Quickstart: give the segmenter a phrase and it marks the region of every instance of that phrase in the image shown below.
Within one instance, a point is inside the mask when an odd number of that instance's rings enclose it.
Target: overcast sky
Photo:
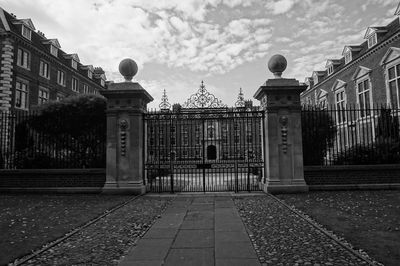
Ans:
[[[303,82],[305,77],[311,75],[312,70],[323,70],[327,59],[340,58],[344,44],[361,44],[367,26],[385,25],[395,18],[394,13],[398,4],[396,0],[155,0],[0,0],[0,6],[20,18],[31,18],[37,30],[44,32],[47,38],[57,38],[66,53],[78,53],[81,63],[104,67],[108,80],[122,81],[117,67],[121,60],[128,57],[133,59],[139,64],[139,72],[135,78],[155,99],[150,107],[158,107],[163,90],[166,88],[170,103],[183,103],[191,94],[196,92],[202,79],[207,90],[215,95],[230,107],[234,104],[241,86],[246,98],[252,98],[259,86],[267,79],[272,77],[266,66],[269,58],[278,52],[288,59],[288,67],[283,76],[289,78],[295,78]]]

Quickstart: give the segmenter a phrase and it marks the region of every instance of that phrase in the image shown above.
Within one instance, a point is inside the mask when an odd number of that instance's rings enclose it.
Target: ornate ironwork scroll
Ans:
[[[171,105],[168,101],[168,99],[165,88],[163,94],[163,95],[161,99],[161,102],[159,106],[161,110],[169,110],[171,106]]]
[[[242,91],[242,88],[240,88],[240,93],[239,91],[238,99],[235,104],[235,108],[236,107],[238,108],[245,107],[245,104],[244,95]]]
[[[189,99],[183,104],[183,108],[224,108],[228,106],[224,104],[223,105],[222,101],[217,98],[212,94],[209,93],[205,88],[203,81],[201,81],[201,84],[199,89],[196,94],[191,95]]]

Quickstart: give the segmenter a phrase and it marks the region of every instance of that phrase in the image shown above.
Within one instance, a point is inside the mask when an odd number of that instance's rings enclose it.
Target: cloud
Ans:
[[[272,12],[272,14],[278,15],[279,14],[283,14],[287,12],[292,9],[292,8],[295,4],[298,1],[296,0],[280,0],[276,1],[267,1],[267,3],[265,5],[266,8]]]

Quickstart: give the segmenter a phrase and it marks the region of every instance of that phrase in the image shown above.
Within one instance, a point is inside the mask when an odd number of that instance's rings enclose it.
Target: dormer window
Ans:
[[[331,75],[334,71],[334,67],[332,63],[331,65],[329,65],[327,69],[328,75]]]
[[[57,57],[58,55],[58,48],[56,46],[52,45],[50,45],[50,52],[53,56]]]
[[[78,62],[72,59],[71,62],[71,64],[72,68],[77,69],[78,65]]]
[[[370,48],[377,44],[377,35],[378,34],[374,33],[368,37],[368,48]]]
[[[88,76],[91,80],[93,76],[93,72],[89,70],[88,71]]]
[[[22,36],[28,39],[28,40],[32,40],[31,39],[32,30],[30,29],[24,25],[22,25]]]
[[[345,64],[347,64],[352,61],[352,55],[350,50],[347,52],[346,52],[344,56],[345,60]]]
[[[105,85],[105,82],[102,78],[100,81],[102,87],[106,86]]]

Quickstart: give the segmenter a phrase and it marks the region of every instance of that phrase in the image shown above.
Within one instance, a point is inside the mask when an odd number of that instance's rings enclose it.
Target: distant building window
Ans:
[[[369,116],[371,111],[370,108],[371,93],[369,83],[369,79],[365,79],[367,80],[362,81],[357,84],[358,94],[358,99],[360,110],[360,117],[362,118],[366,116]]]
[[[79,92],[79,86],[78,79],[74,78],[72,78],[71,87],[72,91],[77,92]]]
[[[50,79],[50,68],[49,63],[42,61],[40,61],[39,75],[47,79]]]
[[[87,84],[83,84],[83,94],[89,94],[89,86]]]
[[[398,65],[393,66],[388,69],[388,79],[390,103],[391,103],[392,107],[397,108],[399,107],[400,97],[400,64],[396,64]]]
[[[20,48],[18,50],[17,61],[17,65],[24,68],[29,69],[30,69],[30,53],[27,51]]]
[[[328,98],[324,97],[320,99],[319,100],[319,107],[323,109],[327,109],[327,99]]]
[[[15,103],[15,107],[18,108],[24,109],[28,109],[28,82],[17,80],[16,83],[16,88]]]
[[[105,85],[105,82],[102,78],[100,81],[102,87],[106,86]]]
[[[336,107],[338,112],[337,113],[337,121],[338,123],[342,123],[346,121],[345,110],[346,102],[345,98],[345,94],[344,90],[343,90],[336,92]]]
[[[327,70],[328,74],[329,75],[333,73],[334,71],[334,67],[331,63],[331,65],[329,65]]]
[[[65,97],[63,94],[59,93],[57,93],[56,97],[56,101],[60,101],[64,99]]]
[[[375,33],[371,35],[368,38],[368,48],[370,48],[377,44],[377,34]]]
[[[65,72],[60,70],[58,70],[57,75],[57,83],[63,86],[65,86],[66,83],[65,78]]]
[[[58,48],[56,46],[52,45],[50,45],[50,52],[53,56],[57,57],[58,55]]]
[[[24,25],[22,25],[22,36],[28,39],[29,40],[31,40],[31,35],[32,31],[27,27]]]
[[[78,65],[78,62],[76,60],[72,59],[71,62],[71,64],[72,68],[77,69]]]
[[[347,64],[352,61],[352,56],[351,51],[347,51],[349,52],[346,52],[344,58],[345,56],[345,64]]]
[[[91,80],[93,76],[93,72],[89,70],[88,71],[88,76]]]
[[[38,100],[38,104],[40,105],[45,103],[49,101],[49,94],[48,90],[42,87],[39,87]]]

